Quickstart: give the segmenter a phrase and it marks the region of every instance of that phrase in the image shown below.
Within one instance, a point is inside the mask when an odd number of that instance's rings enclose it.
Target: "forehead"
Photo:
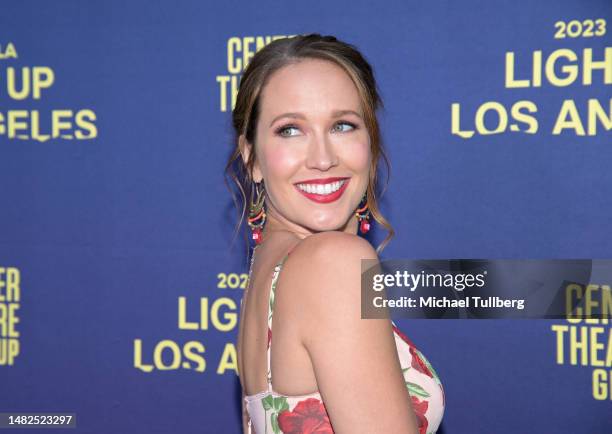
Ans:
[[[333,62],[317,59],[303,59],[296,63],[289,64],[274,72],[262,90],[260,102],[261,118],[273,118],[276,114],[289,111],[315,115],[320,114],[322,115],[340,109],[351,109],[361,113],[361,102],[357,88],[348,74],[343,68]]]

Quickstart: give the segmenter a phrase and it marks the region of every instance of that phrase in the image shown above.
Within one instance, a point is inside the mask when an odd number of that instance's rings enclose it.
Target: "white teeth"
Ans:
[[[332,183],[324,184],[298,184],[298,188],[308,193],[322,195],[327,195],[335,192],[340,189],[340,188],[347,180],[337,181]]]

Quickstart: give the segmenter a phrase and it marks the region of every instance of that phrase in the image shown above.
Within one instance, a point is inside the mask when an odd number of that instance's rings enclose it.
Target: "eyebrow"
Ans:
[[[275,117],[270,124],[270,127],[278,120],[285,117],[290,118],[304,119],[306,118],[302,113],[296,112],[288,112]],[[362,118],[362,115],[357,112],[353,110],[337,110],[332,113],[332,117],[337,118],[348,114],[352,114],[358,116],[356,117]]]

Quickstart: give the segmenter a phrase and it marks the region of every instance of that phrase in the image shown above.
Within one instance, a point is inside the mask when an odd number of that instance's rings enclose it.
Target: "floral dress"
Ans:
[[[288,253],[274,269],[269,298],[268,318],[267,375],[268,389],[261,392],[244,397],[249,418],[248,425],[248,434],[333,434],[334,431],[321,396],[318,392],[306,395],[290,396],[277,393],[272,388],[270,361],[272,332],[272,317],[276,284],[283,264],[289,254]],[[405,381],[418,422],[419,434],[430,434],[436,432],[441,422],[445,405],[444,389],[432,366],[406,335],[402,333],[392,320],[392,325],[399,358]]]

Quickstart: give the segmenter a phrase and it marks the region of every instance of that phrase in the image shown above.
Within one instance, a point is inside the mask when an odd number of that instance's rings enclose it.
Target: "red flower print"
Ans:
[[[284,434],[334,434],[324,405],[319,399],[313,398],[307,398],[296,405],[293,411],[284,410],[278,416],[278,423],[279,427]]]
[[[416,397],[411,395],[412,406],[416,415],[419,429],[419,434],[425,434],[428,426],[428,421],[425,415],[428,408],[428,402],[424,400],[425,401],[421,401]]]
[[[410,353],[412,356],[411,366],[418,371],[432,378],[433,378],[433,375],[428,367],[424,361],[422,360],[417,351],[416,348],[411,346],[409,349]]]
[[[400,337],[409,347],[410,354],[412,355],[412,362],[411,366],[419,372],[429,376],[429,377],[433,378],[433,375],[430,370],[426,364],[421,358],[416,350],[416,347],[412,341],[404,334],[392,323],[393,330],[397,333]]]
[[[401,339],[405,342],[411,347],[415,346],[411,340],[395,326],[396,325],[392,323],[393,330],[399,335]]]
[[[267,347],[269,348],[270,346],[272,333],[270,328],[268,326],[268,336]]]

